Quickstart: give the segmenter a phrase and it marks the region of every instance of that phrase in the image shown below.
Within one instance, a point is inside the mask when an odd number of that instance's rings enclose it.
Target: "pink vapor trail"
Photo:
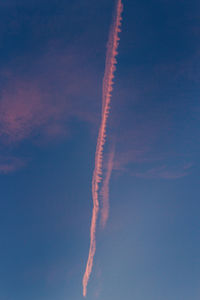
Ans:
[[[82,284],[83,284],[83,296],[86,297],[87,291],[87,287],[90,276],[92,270],[94,257],[96,249],[96,226],[98,217],[99,209],[99,185],[102,180],[102,172],[103,152],[106,139],[106,131],[108,116],[109,116],[111,97],[111,93],[113,89],[113,85],[114,73],[116,69],[116,62],[117,50],[119,42],[119,35],[121,24],[122,17],[121,16],[123,8],[122,1],[118,0],[116,9],[116,13],[113,24],[111,29],[107,46],[107,50],[105,67],[105,71],[103,81],[102,104],[102,111],[101,122],[98,135],[95,157],[95,166],[93,174],[92,183],[92,189],[93,207],[91,224],[90,233],[90,245],[88,258]]]
[[[109,213],[109,184],[112,172],[113,166],[114,155],[115,153],[113,149],[109,154],[107,165],[107,170],[105,178],[102,185],[101,192],[100,191],[102,198],[102,202],[101,219],[101,224],[103,228],[104,228],[107,222],[108,217]]]

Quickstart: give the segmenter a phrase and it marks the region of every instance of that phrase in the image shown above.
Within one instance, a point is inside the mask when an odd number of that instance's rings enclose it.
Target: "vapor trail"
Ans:
[[[110,109],[111,93],[113,88],[113,84],[114,74],[116,67],[116,62],[117,50],[119,42],[119,35],[121,24],[122,17],[121,16],[123,8],[122,1],[118,0],[116,8],[116,12],[112,27],[111,28],[108,42],[107,47],[105,70],[103,81],[102,102],[102,111],[101,122],[98,135],[95,157],[95,166],[93,174],[92,183],[92,189],[93,207],[91,224],[90,233],[90,245],[88,258],[86,267],[85,272],[83,278],[83,296],[85,297],[87,293],[87,287],[89,278],[92,270],[93,262],[94,257],[96,249],[96,227],[99,209],[99,185],[102,180],[102,170],[103,152],[106,139],[106,132],[107,122],[109,114]]]
[[[103,181],[103,182],[100,194],[101,194],[102,198],[102,202],[101,217],[101,224],[103,228],[104,228],[107,222],[108,217],[109,213],[109,184],[112,172],[113,167],[114,153],[115,155],[114,148],[109,154],[107,165],[107,169],[105,178]]]

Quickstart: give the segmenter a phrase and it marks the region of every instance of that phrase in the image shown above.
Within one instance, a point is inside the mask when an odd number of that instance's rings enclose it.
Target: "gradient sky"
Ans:
[[[89,236],[92,208],[91,186],[97,135],[100,122],[102,82],[104,71],[107,40],[115,5],[115,0],[41,0],[7,0],[0,3],[0,218],[0,300],[82,300],[82,280],[89,250]],[[124,7],[117,68],[108,127],[108,141],[105,148],[105,161],[114,142],[115,146],[114,166],[110,183],[110,213],[106,229],[97,229],[97,247],[92,274],[89,282],[87,300],[114,300],[199,300],[200,294],[200,128],[200,2],[196,0],[123,0]]]

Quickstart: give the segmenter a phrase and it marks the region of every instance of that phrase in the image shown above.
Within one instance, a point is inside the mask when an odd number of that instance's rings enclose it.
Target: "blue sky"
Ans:
[[[88,254],[92,201],[91,186],[97,135],[100,122],[102,81],[104,72],[107,39],[116,1],[109,0],[93,1],[19,0],[8,0],[0,4],[0,140],[0,235],[1,239],[0,274],[0,300],[7,300],[78,300],[82,299],[82,281]],[[200,34],[199,1],[173,0],[123,0],[124,7],[117,68],[111,106],[104,157],[106,161],[113,143],[115,143],[115,156],[110,186],[110,212],[108,221],[105,229],[97,228],[97,248],[91,277],[89,282],[87,299],[122,300],[178,300],[199,299],[200,264],[199,211],[200,138],[199,134],[200,116]]]

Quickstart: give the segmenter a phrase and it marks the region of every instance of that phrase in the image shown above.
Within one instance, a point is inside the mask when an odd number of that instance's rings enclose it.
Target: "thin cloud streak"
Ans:
[[[13,172],[19,169],[20,169],[26,165],[26,159],[22,159],[17,157],[5,155],[6,156],[1,155],[0,158],[0,174],[8,174]]]
[[[139,178],[152,179],[170,179],[168,180],[178,179],[186,176],[189,175],[191,168],[194,165],[191,163],[189,163],[184,166],[174,166],[170,168],[169,166],[165,165],[163,165],[156,167],[145,170],[147,171],[139,172],[132,172],[132,175]]]
[[[101,226],[104,228],[107,222],[107,221],[109,214],[109,187],[110,179],[112,174],[114,159],[115,152],[114,149],[109,153],[109,158],[108,158],[106,175],[102,185],[101,192],[102,200],[101,219]]]
[[[83,296],[86,297],[87,291],[87,287],[90,276],[92,269],[94,257],[96,249],[96,226],[98,217],[99,207],[99,185],[102,180],[102,171],[103,153],[104,147],[106,140],[106,131],[108,116],[109,116],[111,97],[111,93],[113,89],[113,85],[114,73],[116,69],[116,62],[117,50],[119,42],[119,35],[121,24],[122,17],[121,17],[123,6],[121,0],[118,0],[117,5],[115,18],[111,29],[107,46],[106,63],[105,68],[105,72],[103,80],[102,105],[102,115],[97,142],[95,158],[95,166],[93,174],[92,183],[92,188],[93,208],[91,225],[90,234],[90,245],[88,258],[82,284],[83,284]]]

